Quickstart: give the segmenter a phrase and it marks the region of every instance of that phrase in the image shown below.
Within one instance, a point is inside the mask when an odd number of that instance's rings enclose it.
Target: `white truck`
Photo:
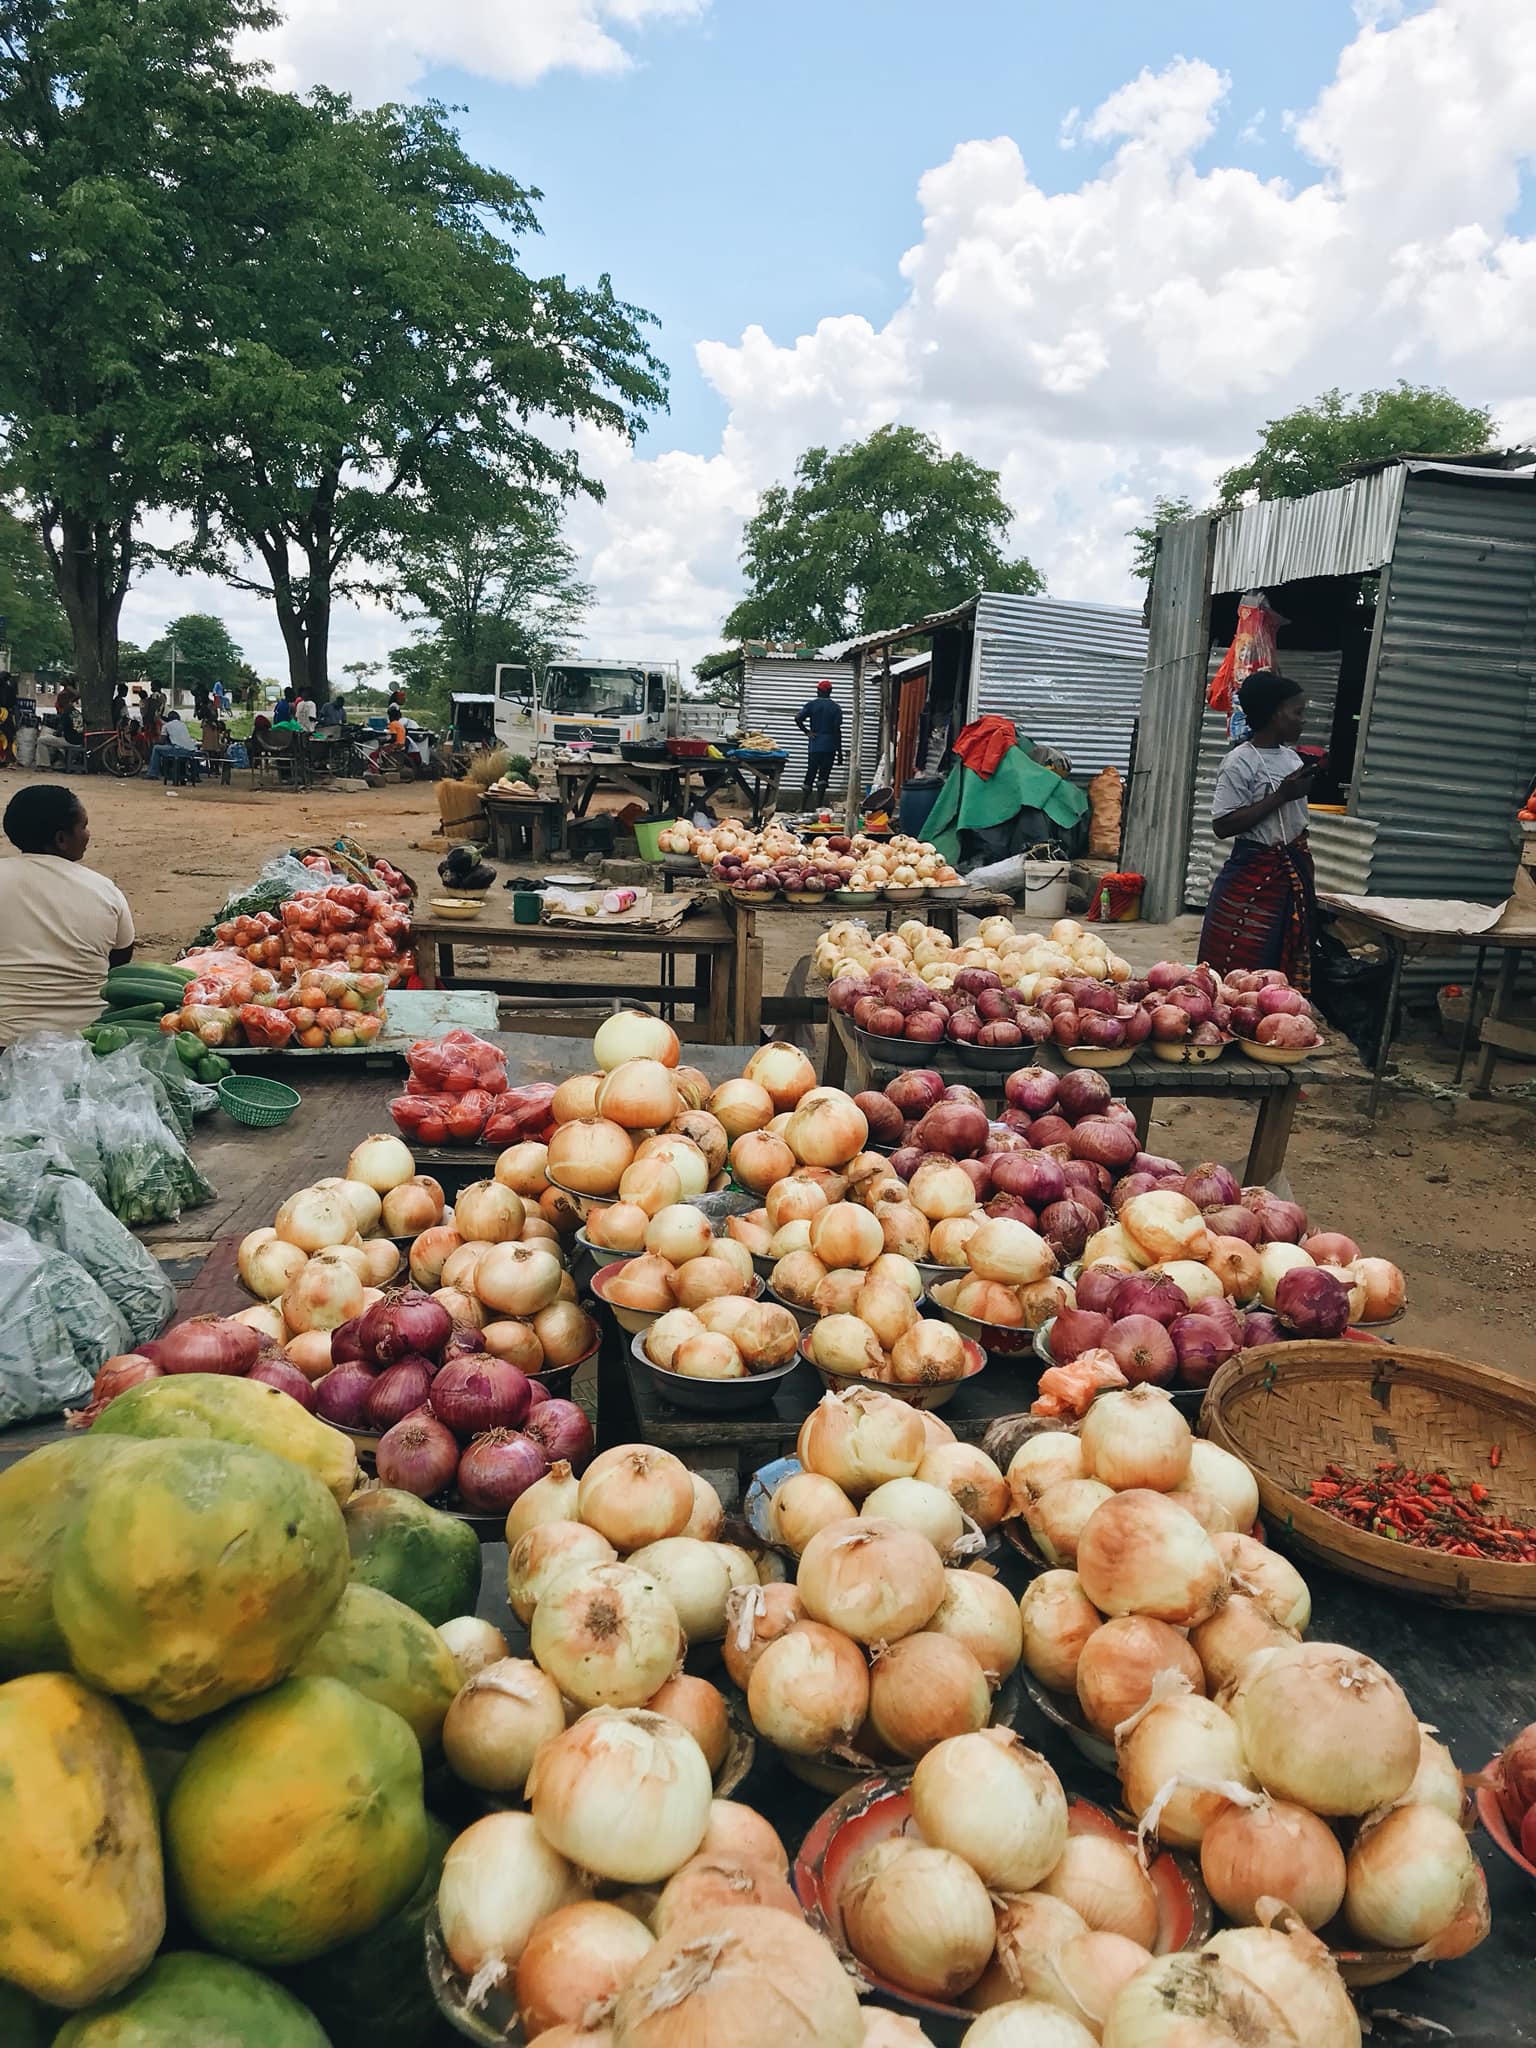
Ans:
[[[570,747],[616,756],[621,743],[661,743],[670,737],[721,738],[737,723],[727,706],[689,701],[683,698],[677,662],[637,660],[598,661],[580,657],[536,671],[520,665],[497,665],[494,699],[455,699],[455,704],[490,705],[496,742],[516,753],[548,758]]]

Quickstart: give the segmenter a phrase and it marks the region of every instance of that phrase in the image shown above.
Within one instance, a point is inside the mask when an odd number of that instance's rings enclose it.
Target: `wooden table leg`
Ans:
[[[1505,947],[1487,1013],[1489,1021],[1505,1020],[1514,999],[1521,954],[1517,947]],[[1481,1044],[1477,1065],[1469,1092],[1474,1098],[1486,1098],[1490,1092],[1495,1065],[1501,1049],[1495,1044],[1485,1041]]]
[[[1365,1113],[1369,1121],[1375,1120],[1391,1043],[1396,1027],[1405,950],[1403,942],[1393,934],[1384,932],[1383,937],[1391,949],[1392,961],[1388,995],[1374,1067],[1372,1084]]]
[[[737,950],[733,948],[731,953],[723,955],[704,953],[699,956],[708,976],[708,996],[706,1042],[713,1044],[740,1043],[730,1035],[738,1023],[740,1003],[741,964]]]
[[[930,924],[949,938],[952,944],[958,941],[958,906],[954,901],[930,900],[924,914]]]
[[[434,989],[439,986],[438,958],[439,948],[435,939],[417,940],[416,946],[417,972],[424,988]]]
[[[739,1035],[735,1042],[755,1046],[761,1038],[764,952],[763,942],[751,938],[742,952],[739,973],[741,984]]]
[[[612,1315],[600,1318],[604,1328],[598,1359],[596,1432],[598,1447],[602,1449],[638,1440],[639,1426],[625,1365],[624,1350],[630,1343],[629,1335],[618,1327],[616,1320]]]
[[[1156,1098],[1155,1093],[1151,1091],[1126,1092],[1125,1100],[1135,1118],[1137,1132],[1142,1151],[1149,1150],[1148,1140],[1152,1108]]]
[[[846,1042],[838,1027],[836,1018],[829,1005],[827,1016],[827,1047],[822,1079],[825,1085],[840,1089],[845,1088],[848,1062]]]
[[[1274,1090],[1263,1097],[1257,1111],[1252,1140],[1245,1169],[1245,1185],[1266,1185],[1282,1171],[1301,1088],[1299,1081],[1293,1081],[1283,1088]]]

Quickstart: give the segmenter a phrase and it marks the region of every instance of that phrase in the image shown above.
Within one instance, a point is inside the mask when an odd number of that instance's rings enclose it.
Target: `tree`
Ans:
[[[248,68],[234,61],[232,40],[277,18],[262,0],[11,0],[0,17],[0,293],[5,329],[0,355],[0,461],[5,485],[23,496],[36,522],[70,631],[87,724],[105,722],[116,677],[119,615],[138,552],[136,525],[144,507],[167,502],[182,447],[185,380],[208,333],[210,166],[225,147]]]
[[[1150,581],[1154,572],[1160,532],[1164,526],[1191,517],[1195,510],[1193,502],[1185,496],[1170,497],[1160,494],[1155,498],[1151,516],[1147,523],[1128,530],[1125,536],[1137,543],[1130,572],[1140,580]]]
[[[355,110],[344,96],[320,92],[308,104],[266,95],[267,145],[227,171],[218,201],[241,225],[219,284],[218,347],[205,353],[206,403],[186,459],[203,530],[194,557],[273,599],[293,681],[318,699],[326,695],[331,606],[335,596],[395,589],[394,561],[404,536],[453,538],[464,506],[483,507],[498,489],[603,494],[560,429],[583,425],[632,436],[665,400],[665,369],[642,338],[650,316],[617,300],[606,275],[589,289],[525,273],[514,245],[538,231],[533,192],[470,159],[440,105]]]
[[[70,663],[72,647],[68,618],[60,605],[40,536],[34,526],[0,506],[0,619],[0,647],[8,646],[10,665],[18,671],[62,667]]]
[[[881,627],[892,627],[962,602],[982,588],[1029,593],[1044,589],[1043,578],[1025,558],[1009,563],[1000,549],[1013,515],[1000,493],[1000,476],[960,454],[945,457],[932,437],[908,427],[887,424],[864,441],[835,450],[811,448],[797,461],[793,487],[777,483],[764,492],[745,530],[742,560],[751,588],[723,622],[725,636],[738,640],[804,640],[820,644]]]
[[[161,636],[144,652],[145,671],[160,686],[169,686],[172,671],[171,644],[176,645],[175,674],[178,685],[193,690],[205,690],[218,680],[230,685],[233,694],[233,678],[244,665],[243,651],[233,641],[224,622],[217,615],[192,613],[171,621]]]
[[[1444,390],[1400,381],[1396,387],[1363,392],[1351,402],[1337,388],[1324,392],[1316,401],[1265,423],[1259,448],[1251,459],[1227,471],[1219,481],[1220,504],[1231,507],[1247,498],[1294,498],[1349,482],[1356,465],[1408,454],[1465,454],[1491,446],[1495,431],[1494,417],[1486,408],[1465,406]]]

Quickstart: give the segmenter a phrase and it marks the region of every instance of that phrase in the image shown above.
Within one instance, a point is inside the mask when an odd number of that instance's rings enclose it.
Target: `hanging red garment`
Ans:
[[[954,751],[965,767],[983,779],[989,779],[996,771],[1004,756],[1018,743],[1016,729],[1012,721],[998,714],[988,714],[966,726],[955,741]]]
[[[1263,592],[1254,592],[1240,602],[1236,630],[1222,663],[1208,685],[1207,704],[1210,709],[1230,715],[1241,683],[1254,671],[1272,666],[1275,658],[1277,629],[1286,620],[1267,606]]]

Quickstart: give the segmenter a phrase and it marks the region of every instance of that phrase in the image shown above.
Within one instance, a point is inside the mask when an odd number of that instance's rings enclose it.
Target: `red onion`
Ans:
[[[1291,1269],[1282,1275],[1275,1288],[1275,1309],[1280,1319],[1304,1338],[1326,1340],[1341,1337],[1349,1324],[1349,1289],[1335,1275],[1320,1267],[1304,1266]]]
[[[1084,1119],[1074,1127],[1069,1141],[1072,1155],[1117,1170],[1128,1166],[1139,1148],[1135,1129],[1101,1115]]]
[[[1191,1310],[1192,1314],[1215,1323],[1230,1336],[1236,1348],[1241,1348],[1244,1340],[1244,1315],[1226,1295],[1205,1298]]]
[[[888,998],[891,1005],[907,1016],[929,1007],[931,1000],[931,992],[926,984],[916,979],[909,979],[897,984],[889,991]]]
[[[1198,1046],[1224,1045],[1230,1036],[1214,1018],[1195,1024],[1190,1034],[1190,1044]]]
[[[510,1508],[520,1495],[548,1472],[550,1461],[541,1446],[530,1437],[507,1429],[494,1429],[475,1438],[458,1461],[458,1490],[465,1507],[477,1512],[501,1513]]]
[[[1506,1820],[1512,1828],[1522,1825],[1524,1817],[1536,1804],[1536,1722],[1525,1728],[1506,1746],[1488,1773]]]
[[[1101,1074],[1090,1069],[1073,1069],[1060,1078],[1057,1094],[1057,1105],[1061,1114],[1074,1122],[1101,1114],[1111,1101],[1112,1093],[1110,1085]]]
[[[531,1408],[528,1376],[510,1362],[483,1352],[456,1358],[442,1367],[431,1384],[430,1400],[433,1413],[462,1440],[488,1430],[520,1428]]]
[[[983,1109],[966,1102],[949,1100],[940,1102],[926,1113],[918,1126],[915,1142],[926,1148],[956,1159],[979,1154],[988,1137],[988,1120]]]
[[[1150,1034],[1153,1039],[1166,1043],[1177,1042],[1187,1037],[1191,1026],[1191,1021],[1186,1011],[1172,1004],[1161,1004],[1150,1012]]]
[[[864,975],[846,975],[835,978],[828,987],[827,998],[830,1006],[840,1013],[850,1013],[857,999],[870,992],[870,983]]]
[[[1099,1219],[1086,1203],[1073,1198],[1049,1204],[1040,1214],[1039,1229],[1061,1264],[1080,1257],[1089,1238],[1099,1226]]]
[[[567,1461],[578,1475],[585,1469],[594,1449],[593,1429],[583,1410],[576,1403],[553,1396],[543,1402],[529,1418],[525,1432],[541,1446],[551,1463],[561,1459]]]
[[[1236,1237],[1251,1245],[1257,1246],[1261,1241],[1259,1218],[1252,1210],[1240,1204],[1204,1209],[1203,1216],[1212,1235]]]
[[[439,1355],[453,1328],[451,1317],[440,1304],[414,1286],[386,1290],[382,1299],[368,1308],[362,1318],[359,1338],[365,1354],[380,1366],[391,1365],[410,1353]]]
[[[1117,1213],[1130,1200],[1141,1194],[1153,1191],[1164,1184],[1157,1176],[1145,1172],[1133,1171],[1124,1175],[1114,1183],[1111,1200]]]
[[[1115,1290],[1125,1276],[1123,1272],[1111,1266],[1093,1266],[1084,1269],[1074,1284],[1078,1307],[1102,1313],[1111,1318],[1111,1306]]]
[[[481,1355],[484,1349],[481,1328],[455,1325],[441,1355],[441,1364],[445,1365],[458,1358]]]
[[[1104,1167],[1088,1160],[1070,1158],[1060,1162],[1069,1197],[1076,1198],[1072,1191],[1079,1188],[1091,1193],[1098,1198],[1101,1206],[1105,1197],[1110,1193],[1114,1183],[1112,1174]]]
[[[942,1093],[941,1101],[967,1104],[974,1108],[984,1110],[985,1106],[979,1093],[967,1084],[952,1083],[945,1086]]]
[[[1213,1000],[1201,989],[1190,987],[1181,987],[1172,992],[1169,1005],[1182,1009],[1194,1026],[1210,1021]]]
[[[1311,1007],[1306,997],[1295,989],[1270,985],[1262,988],[1257,993],[1257,1007],[1261,1016],[1280,1015],[1310,1016]]]
[[[105,1361],[95,1374],[90,1396],[92,1404],[108,1402],[133,1386],[162,1375],[165,1370],[164,1366],[141,1351],[117,1355]]]
[[[157,1341],[156,1360],[166,1374],[199,1373],[222,1375],[246,1375],[261,1353],[258,1333],[248,1325],[227,1318],[205,1314],[171,1326]]]
[[[1227,1331],[1215,1318],[1193,1312],[1177,1318],[1168,1330],[1177,1355],[1179,1376],[1184,1383],[1193,1386],[1206,1385],[1220,1367],[1241,1348],[1239,1339]]]
[[[987,1213],[992,1216],[1008,1218],[1021,1222],[1031,1229],[1038,1228],[1037,1212],[1020,1197],[1012,1194],[1000,1193],[991,1196],[985,1203]]]
[[[894,1076],[884,1091],[890,1100],[908,1117],[920,1117],[943,1097],[945,1085],[943,1076],[935,1070],[916,1068]]]
[[[912,1144],[900,1147],[891,1154],[891,1166],[897,1176],[904,1181],[909,1181],[925,1157],[929,1156],[923,1147]]]
[[[1010,1152],[998,1158],[992,1173],[993,1186],[999,1191],[1019,1196],[1036,1208],[1042,1208],[1061,1201],[1066,1196],[1067,1183],[1063,1170],[1056,1162],[1035,1151]]]
[[[1132,1383],[1149,1382],[1163,1384],[1172,1379],[1178,1362],[1173,1340],[1163,1324],[1146,1315],[1129,1315],[1114,1320],[1104,1339],[1104,1346],[1115,1359],[1121,1370]]]
[[[1089,1350],[1102,1347],[1111,1326],[1111,1318],[1106,1314],[1075,1306],[1060,1311],[1053,1321],[1049,1338],[1049,1348],[1053,1358],[1059,1363],[1069,1363]]]
[[[315,1412],[324,1420],[347,1428],[360,1429],[366,1423],[368,1400],[375,1382],[374,1373],[360,1361],[349,1361],[334,1367],[314,1384]]]
[[[1288,1340],[1292,1334],[1282,1325],[1277,1316],[1267,1311],[1250,1311],[1243,1317],[1243,1342],[1245,1348],[1260,1347]]]
[[[1331,1266],[1347,1265],[1360,1256],[1360,1249],[1353,1239],[1341,1233],[1318,1232],[1310,1235],[1302,1240],[1302,1249],[1307,1251],[1317,1264]]]
[[[1059,1078],[1052,1070],[1039,1066],[1031,1066],[1016,1071],[1008,1076],[1004,1084],[1004,1095],[1007,1103],[1032,1117],[1042,1115],[1051,1110],[1057,1099]]]
[[[1178,1317],[1190,1312],[1190,1303],[1182,1288],[1165,1274],[1147,1272],[1123,1276],[1114,1293],[1110,1313],[1116,1318],[1135,1317],[1151,1318],[1167,1328]]]
[[[1029,1134],[1032,1145],[1043,1151],[1056,1144],[1070,1142],[1072,1126],[1062,1115],[1052,1112],[1039,1116],[1032,1125]]]
[[[1257,1002],[1232,1004],[1230,1015],[1230,1027],[1239,1038],[1254,1039],[1261,1016]]]
[[[547,1387],[543,1384],[538,1375],[529,1375],[530,1415],[540,1406],[553,1398]]]
[[[1185,1177],[1184,1193],[1202,1210],[1237,1204],[1240,1196],[1240,1185],[1228,1169],[1216,1162],[1206,1161],[1192,1168]]]
[[[882,1003],[874,1008],[868,1019],[867,1028],[870,1033],[889,1037],[903,1037],[905,1033],[906,1017],[902,1011],[889,1003]]]
[[[982,991],[976,998],[976,1009],[983,1021],[989,1022],[1012,1017],[1014,1004],[1011,992],[999,988]]]
[[[1001,986],[1000,978],[994,971],[974,968],[963,968],[955,975],[954,986],[957,992],[970,995],[980,995],[983,991],[994,990]]]
[[[1103,1111],[1103,1115],[1106,1120],[1120,1123],[1132,1131],[1137,1131],[1136,1115],[1124,1098],[1113,1098]],[[1138,1134],[1138,1151],[1140,1144],[1140,1139]]]
[[[459,1446],[451,1433],[433,1416],[424,1413],[412,1415],[394,1424],[380,1439],[376,1454],[376,1471],[382,1485],[400,1489],[427,1500],[445,1492],[452,1483],[459,1461]]]
[[[1009,1049],[1021,1045],[1024,1041],[1024,1036],[1018,1025],[1010,1019],[987,1022],[982,1025],[977,1035],[977,1044],[985,1047]]]
[[[900,1108],[881,1090],[864,1090],[853,1098],[866,1119],[870,1143],[882,1145],[896,1145],[900,1140],[903,1129],[903,1117]]]
[[[851,1014],[853,1023],[859,1030],[870,1030],[873,1017],[887,1008],[882,995],[872,992],[857,998]]]
[[[427,1402],[432,1386],[432,1377],[425,1365],[404,1360],[389,1367],[375,1379],[370,1390],[367,1405],[368,1420],[375,1428],[386,1430]]]
[[[1124,1004],[1117,1011],[1117,1015],[1124,1026],[1125,1043],[1135,1045],[1143,1043],[1151,1034],[1151,1017],[1140,1005]]]
[[[1079,1012],[1080,1044],[1113,1049],[1124,1045],[1126,1038],[1125,1027],[1117,1018],[1090,1012]]]
[[[1181,963],[1164,961],[1154,964],[1148,971],[1145,978],[1149,990],[1164,991],[1177,987],[1185,981],[1188,971]]]
[[[331,1358],[333,1366],[358,1361],[368,1362],[361,1339],[362,1315],[350,1319],[335,1328],[331,1334]]]
[[[316,1405],[315,1387],[298,1368],[283,1357],[260,1359],[247,1376],[251,1381],[276,1387],[291,1397],[309,1412],[314,1412]]]
[[[1308,1224],[1306,1210],[1300,1205],[1276,1196],[1264,1187],[1245,1187],[1241,1192],[1241,1203],[1257,1216],[1260,1228],[1260,1242],[1298,1242],[1307,1232]]]
[[[910,1013],[906,1016],[903,1036],[908,1042],[927,1043],[938,1043],[944,1039],[948,1018],[944,1012],[930,1008]]]
[[[1031,1045],[1042,1045],[1053,1036],[1051,1020],[1042,1010],[1032,1007],[1023,1007],[1016,1014],[1016,1020],[1025,1042]]]
[[[992,1158],[967,1158],[956,1161],[969,1176],[975,1188],[978,1203],[984,1202],[990,1193],[992,1185]]]
[[[1052,1021],[1052,1041],[1059,1046],[1077,1045],[1080,1039],[1080,1015],[1074,1008],[1056,1011]]]
[[[971,1043],[977,1040],[982,1028],[981,1019],[976,1011],[963,1010],[954,1012],[949,1016],[946,1029],[948,1038],[957,1043]]]

